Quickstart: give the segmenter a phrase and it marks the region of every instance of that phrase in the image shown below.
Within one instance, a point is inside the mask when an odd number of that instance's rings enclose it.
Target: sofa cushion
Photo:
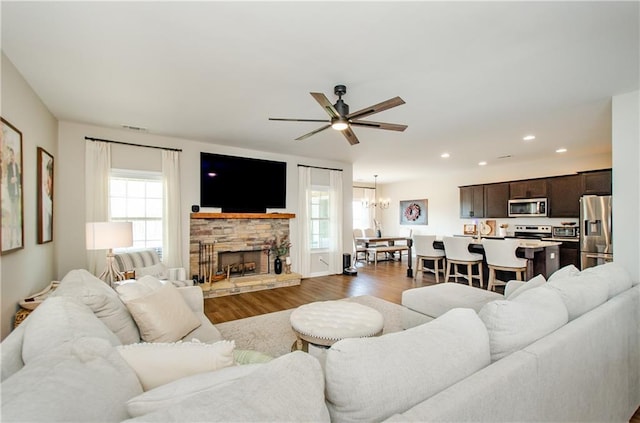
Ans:
[[[189,307],[175,286],[169,283],[163,284],[150,276],[146,276],[139,282],[125,283],[116,288],[138,326],[141,338],[147,342],[176,342],[202,324]],[[154,288],[149,288],[156,280],[159,285]],[[136,293],[141,293],[139,297]]]
[[[262,364],[248,364],[246,365],[238,365],[226,367],[218,370],[197,374],[179,379],[167,384],[162,385],[141,394],[129,400],[126,405],[129,415],[135,417],[150,413],[179,403],[192,396],[210,389],[223,386],[228,385],[235,380],[248,375],[259,368]]]
[[[602,265],[588,268],[582,271],[581,274],[596,275],[600,277],[604,283],[606,283],[608,287],[608,298],[611,298],[632,287],[631,277],[624,267],[614,262],[610,262]]]
[[[410,309],[432,317],[437,317],[454,308],[471,308],[478,311],[488,302],[498,299],[502,299],[504,297],[497,293],[452,282],[411,289],[403,291],[402,296],[402,305]]]
[[[142,343],[117,347],[118,351],[125,360],[135,371],[145,391],[187,376],[215,370],[233,365],[234,361],[233,351],[235,347],[234,341],[220,341],[213,344],[196,342],[158,343]]]
[[[70,296],[78,299],[90,308],[93,312],[120,340],[124,344],[139,342],[140,336],[135,322],[124,304],[119,298],[117,293],[105,283],[84,269],[76,269],[67,273],[56,290],[50,296]]]
[[[579,275],[562,278],[557,278],[547,284],[549,287],[557,291],[560,295],[567,309],[570,321],[593,309],[608,300],[609,285],[598,275],[581,272]]]
[[[577,266],[571,265],[567,265],[552,273],[548,278],[548,282],[558,279],[577,276],[581,271],[575,267]]]
[[[18,372],[2,383],[2,422],[118,422],[128,417],[125,401],[140,394],[142,389],[134,372],[107,341],[97,338],[79,338],[69,342],[69,346],[60,346],[40,355],[29,362]]]
[[[433,321],[404,331],[371,338],[344,339],[334,344],[326,353],[325,378],[327,404],[333,421],[349,422],[360,421],[380,421],[405,410],[490,364],[489,340],[485,327],[473,309],[452,309]]]
[[[523,284],[508,295],[505,295],[506,298],[511,300],[515,298],[528,290],[542,286],[547,282],[543,275],[539,274],[533,278]],[[506,288],[504,293],[506,294]]]
[[[91,309],[74,297],[51,297],[46,300],[33,311],[26,322],[22,348],[22,357],[25,364],[41,355],[45,355],[51,350],[65,344],[67,348],[71,348],[71,342],[84,337],[95,337],[103,339],[115,346],[120,344],[120,340],[106,327],[104,323],[95,316]]]
[[[324,386],[321,366],[317,359],[308,354],[298,351],[277,358],[262,365],[248,375],[188,397],[179,403],[125,422],[261,422],[329,422],[329,416],[324,399]]]
[[[568,322],[568,312],[558,292],[546,286],[543,286],[526,291],[513,300],[499,300],[488,303],[477,313],[484,323],[488,332],[491,346],[491,360],[495,361],[517,350],[554,331]]]

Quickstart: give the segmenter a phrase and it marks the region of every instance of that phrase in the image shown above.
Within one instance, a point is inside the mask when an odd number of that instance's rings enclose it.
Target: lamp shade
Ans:
[[[132,222],[88,222],[86,225],[86,248],[89,250],[99,250],[133,246],[132,227]]]

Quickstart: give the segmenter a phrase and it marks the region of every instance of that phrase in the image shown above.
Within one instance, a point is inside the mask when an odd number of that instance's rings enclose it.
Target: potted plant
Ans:
[[[270,240],[267,242],[265,252],[269,254],[273,254],[275,256],[274,263],[274,270],[276,274],[282,273],[282,262],[281,258],[287,255],[291,246],[291,242],[289,240],[286,234],[281,240],[277,235],[275,239]]]

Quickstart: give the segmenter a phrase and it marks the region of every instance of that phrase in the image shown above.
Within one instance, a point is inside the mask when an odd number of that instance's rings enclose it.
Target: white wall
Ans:
[[[635,280],[640,279],[640,138],[640,91],[613,97],[612,142],[613,150],[613,235],[614,261],[623,264]]]
[[[343,246],[345,252],[351,251],[351,198],[352,164],[318,160],[236,148],[182,139],[67,122],[59,122],[59,148],[61,159],[58,182],[65,189],[58,192],[56,200],[60,205],[62,218],[58,219],[59,230],[58,247],[60,251],[57,264],[58,275],[62,276],[72,269],[86,267],[85,260],[84,230],[85,214],[84,175],[84,154],[85,136],[139,144],[182,149],[181,158],[181,172],[182,184],[181,201],[183,213],[181,222],[183,237],[183,264],[188,267],[189,247],[189,218],[192,204],[199,204],[200,152],[211,152],[287,162],[287,209],[274,211],[297,213],[298,194],[297,171],[297,164],[344,169],[344,208],[345,222]],[[112,167],[119,168],[154,170],[161,171],[161,155],[160,150],[112,144]],[[290,222],[292,244],[292,270],[296,271],[296,240],[298,236],[296,218]],[[220,211],[215,209],[204,209],[200,211]]]
[[[462,234],[464,223],[474,223],[474,219],[461,219],[459,207],[459,186],[569,174],[579,171],[606,168],[611,167],[611,157],[609,153],[596,156],[571,158],[561,157],[554,161],[531,162],[508,165],[477,167],[464,172],[444,175],[434,174],[430,177],[397,183],[378,185],[378,197],[391,198],[391,205],[389,209],[378,211],[377,214],[382,223],[384,234],[400,234],[412,228],[414,234],[434,234],[439,236],[457,234]],[[422,199],[428,199],[428,225],[399,225],[399,202],[405,200]],[[542,224],[557,225],[562,219],[539,218],[497,219],[497,224],[504,223],[509,224],[508,231],[514,231],[514,224]]]
[[[2,339],[11,331],[15,312],[21,299],[39,291],[56,278],[55,264],[54,260],[59,231],[54,225],[53,241],[46,244],[37,244],[37,147],[41,147],[54,156],[54,194],[56,198],[61,188],[57,180],[59,168],[57,145],[57,121],[4,54],[1,55],[1,116],[22,132],[23,173],[24,248],[0,257],[1,321],[1,333]],[[54,219],[57,218],[58,210],[54,209]],[[57,197],[55,205],[59,205]]]

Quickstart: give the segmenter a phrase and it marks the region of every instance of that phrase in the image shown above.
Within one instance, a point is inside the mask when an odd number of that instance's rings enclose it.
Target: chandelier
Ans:
[[[374,201],[362,200],[362,208],[373,208],[388,209],[390,206],[390,199],[384,199],[380,198],[376,202],[377,190],[377,179],[378,175],[374,175]]]

